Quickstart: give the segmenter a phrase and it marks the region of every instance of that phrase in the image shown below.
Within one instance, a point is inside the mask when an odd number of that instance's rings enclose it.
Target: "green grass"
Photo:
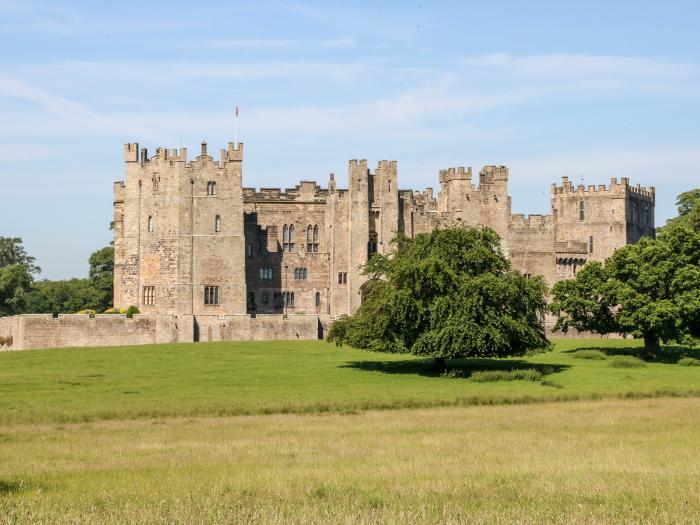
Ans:
[[[238,342],[103,348],[41,350],[0,353],[0,423],[65,422],[182,416],[341,412],[375,409],[537,402],[618,397],[700,396],[700,368],[675,364],[684,355],[698,357],[698,351],[675,348],[665,349],[665,362],[650,362],[643,368],[615,368],[602,361],[575,358],[576,352],[591,348],[609,355],[636,355],[641,351],[637,340],[556,340],[554,351],[525,358],[460,360],[447,363],[459,378],[440,377],[431,360],[402,355],[370,353],[316,341]],[[502,381],[480,382],[468,380],[473,372],[489,370],[522,370],[535,369],[543,375],[543,381]]]
[[[641,368],[646,366],[645,362],[640,359],[639,358],[627,355],[619,355],[614,357],[609,361],[608,365],[615,368]]]
[[[607,357],[605,353],[599,350],[589,349],[583,349],[572,352],[572,357],[579,359],[604,360]]]
[[[365,412],[357,415],[321,414],[107,421],[76,424],[21,424],[0,427],[0,523],[232,523],[236,524],[521,523],[700,523],[700,457],[697,453],[697,437],[700,433],[700,398],[681,399],[627,400],[541,404],[537,406],[484,406]]]

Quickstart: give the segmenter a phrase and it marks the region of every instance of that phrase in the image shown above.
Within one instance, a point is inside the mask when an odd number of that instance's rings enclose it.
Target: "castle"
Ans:
[[[473,183],[471,168],[452,168],[439,172],[439,193],[399,189],[396,161],[380,161],[372,174],[365,159],[349,161],[349,189],[338,189],[332,173],[326,189],[308,180],[288,190],[244,188],[242,184],[243,144],[229,143],[215,162],[203,142],[199,156],[188,161],[186,150],[157,149],[154,157],[136,144],[124,145],[126,180],[114,183],[114,307],[137,306],[141,313],[129,318],[123,315],[29,314],[0,318],[0,336],[12,340],[12,349],[76,346],[100,346],[205,341],[321,338],[333,318],[354,312],[361,303],[366,279],[361,268],[374,253],[388,254],[396,231],[411,237],[441,227],[462,225],[490,227],[497,232],[514,269],[529,277],[541,274],[549,284],[572,277],[589,260],[603,261],[617,248],[654,234],[655,189],[631,186],[625,177],[606,186],[574,186],[565,176],[562,185],[551,185],[551,215],[512,215],[506,167],[489,165],[480,171],[478,185]]]
[[[136,305],[143,314],[193,316],[195,340],[208,340],[235,316],[304,314],[329,319],[354,312],[361,303],[365,279],[360,270],[374,252],[387,254],[396,231],[411,236],[447,225],[488,226],[498,233],[515,269],[527,276],[542,275],[549,284],[571,277],[589,260],[603,260],[618,248],[646,236],[654,236],[654,188],[631,186],[626,178],[612,180],[610,186],[575,186],[564,177],[562,186],[551,185],[551,215],[512,215],[506,166],[485,166],[479,173],[478,186],[474,183],[471,168],[451,168],[440,172],[437,198],[430,188],[422,192],[399,189],[397,161],[380,161],[372,174],[366,160],[350,160],[348,171],[349,189],[338,189],[332,173],[326,189],[311,181],[303,181],[292,190],[243,188],[243,144],[229,143],[216,162],[202,142],[200,155],[188,161],[187,150],[158,149],[152,158],[136,144],[125,144],[126,179],[114,185],[115,276],[114,295],[116,308]]]

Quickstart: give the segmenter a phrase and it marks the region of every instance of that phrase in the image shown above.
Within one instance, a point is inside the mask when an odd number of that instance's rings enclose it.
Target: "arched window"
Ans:
[[[368,247],[368,259],[372,257],[377,251],[378,240],[378,236],[376,232],[372,232],[369,234]]]
[[[284,225],[283,230],[283,252],[290,252],[294,251],[295,232],[295,228],[293,224],[289,225]]]
[[[151,216],[149,216],[147,226],[148,232],[153,232],[154,230],[154,218]]]
[[[216,215],[215,218],[215,232],[217,233],[221,231],[221,219],[220,215]]]
[[[318,225],[309,225],[307,229],[307,252],[319,252],[319,230]]]
[[[315,305],[318,309],[321,305],[321,296],[320,292],[316,292],[315,297]]]

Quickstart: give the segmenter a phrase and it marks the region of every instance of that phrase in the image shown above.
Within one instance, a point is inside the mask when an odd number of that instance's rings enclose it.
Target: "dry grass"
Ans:
[[[230,522],[235,523],[449,523],[476,522],[503,523],[700,522],[700,456],[696,453],[700,424],[699,398],[561,403],[526,406],[447,408],[370,412],[354,415],[286,415],[188,419],[112,421],[60,426],[55,424],[11,425],[0,428],[0,523]]]

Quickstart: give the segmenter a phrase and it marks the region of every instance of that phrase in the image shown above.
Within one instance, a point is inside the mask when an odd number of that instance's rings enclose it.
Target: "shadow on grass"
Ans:
[[[24,482],[18,481],[8,481],[0,479],[0,495],[7,495],[18,492],[26,488],[23,483]]]
[[[700,360],[700,348],[691,348],[679,346],[662,346],[661,351],[657,354],[651,355],[642,347],[609,347],[587,346],[583,346],[573,349],[562,352],[571,355],[579,350],[596,350],[602,352],[608,356],[618,356],[623,355],[636,357],[645,361],[655,363],[676,364],[678,360],[684,357],[692,357]]]
[[[474,372],[498,370],[505,370],[534,369],[545,375],[561,372],[569,368],[570,365],[534,363],[522,360],[511,360],[475,358],[473,359],[453,359],[447,360],[447,367],[449,371],[458,372],[464,378],[469,378]],[[352,361],[340,366],[340,368],[351,368],[366,371],[379,372],[387,374],[404,374],[419,375],[429,377],[438,377],[443,374],[436,366],[432,358],[425,359],[411,359],[395,361]]]

